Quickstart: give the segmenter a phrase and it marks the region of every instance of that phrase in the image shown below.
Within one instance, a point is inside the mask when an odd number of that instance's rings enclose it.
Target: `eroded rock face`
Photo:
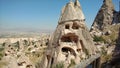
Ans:
[[[120,16],[120,13],[114,9],[114,4],[113,6],[112,0],[104,0],[103,3],[103,4],[100,9],[97,15],[96,16],[96,17],[91,27],[90,32],[91,36],[96,39],[95,37],[97,37],[97,40],[101,40],[98,42],[102,42],[101,41],[105,43],[106,44],[110,44],[111,46],[111,43],[114,44],[116,43],[116,39],[118,38],[118,34],[120,25],[120,18],[119,20]],[[99,39],[102,38],[102,40]]]
[[[119,62],[120,57],[119,59],[120,55],[119,57],[120,53],[119,54],[120,47],[118,46],[118,42],[120,42],[119,40],[117,41],[116,41],[119,37],[118,32],[119,34],[120,22],[120,18],[119,20],[120,14],[120,13],[114,9],[114,5],[112,4],[112,0],[104,0],[103,3],[103,4],[100,9],[94,21],[90,30],[91,35],[93,36],[94,40],[96,39],[98,40],[94,42],[99,43],[97,47],[102,47],[102,46],[106,48],[105,51],[107,51],[107,52],[106,56],[111,55],[109,56],[109,58],[112,57],[114,58],[110,59],[111,61],[110,67],[108,64],[109,67],[105,67],[106,68],[112,68],[111,64],[112,65],[119,65],[116,63],[119,63],[120,61]],[[109,60],[108,62],[106,58],[105,61],[109,63]],[[118,68],[120,67],[116,67],[114,68]],[[103,48],[98,48],[101,49]],[[113,53],[113,56],[111,56],[112,55]],[[117,47],[116,45],[117,43]],[[107,66],[107,64],[105,65]]]
[[[112,24],[113,18],[114,7],[112,3],[112,0],[104,0],[103,4],[98,13],[92,26],[93,30],[96,29],[103,30],[105,26],[106,27],[108,25]],[[91,28],[91,30],[92,30],[92,29]]]
[[[98,12],[96,17],[94,21],[90,30],[91,34],[93,34],[99,36],[105,33],[106,29],[110,29],[109,28],[110,25],[120,23],[120,20],[118,19],[120,15],[119,16],[119,12],[115,11],[114,6],[112,2],[112,0],[104,0],[103,3],[103,4],[100,9],[99,12]]]
[[[60,64],[61,63],[63,64],[65,68],[68,68],[72,63],[76,64],[81,63],[79,62],[85,59],[86,59],[92,55],[95,55],[96,54],[98,50],[97,50],[96,46],[94,46],[92,39],[89,33],[89,31],[86,26],[85,24],[85,20],[84,15],[82,12],[82,10],[80,6],[80,4],[78,0],[75,0],[75,2],[70,2],[63,8],[62,13],[59,20],[58,25],[55,32],[54,33],[50,39],[50,42],[46,53],[46,57],[44,58],[44,62],[43,64],[45,68],[55,67],[56,66]]]

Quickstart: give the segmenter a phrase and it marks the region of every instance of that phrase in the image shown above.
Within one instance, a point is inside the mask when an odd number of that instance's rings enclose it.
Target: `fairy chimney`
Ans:
[[[104,0],[102,5],[98,13],[97,14],[95,19],[92,25],[90,32],[94,33],[95,32],[103,31],[107,28],[106,27],[110,26],[113,22],[114,14],[113,14],[115,10],[114,7],[113,2],[112,4],[112,0]]]
[[[60,18],[58,22],[58,25],[53,35],[51,36],[48,48],[46,54],[46,58],[44,57],[45,60],[43,66],[44,64],[44,68],[49,68],[55,66],[60,63],[62,63],[64,66],[66,68],[71,64],[71,60],[75,61],[75,64],[77,64],[84,59],[85,59],[89,56],[94,55],[96,54],[97,50],[96,46],[94,46],[92,39],[89,33],[89,31],[86,26],[85,23],[85,19],[84,15],[82,11],[82,9],[78,0],[75,0],[75,2],[70,1],[70,2],[66,4],[66,5],[62,10],[62,12]]]

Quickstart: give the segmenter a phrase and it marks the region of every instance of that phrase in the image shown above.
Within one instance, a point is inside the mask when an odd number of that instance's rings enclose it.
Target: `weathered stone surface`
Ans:
[[[114,24],[120,23],[120,21],[119,16],[120,18],[119,12],[115,11],[114,6],[112,2],[112,0],[104,0],[103,3],[103,4],[100,9],[96,16],[96,17],[92,25],[90,30],[91,34],[98,35],[103,35],[101,34],[103,33],[100,34],[100,32],[102,32],[105,33],[103,32],[107,30],[105,29],[109,29],[109,25],[110,27],[113,23]]]
[[[97,45],[98,48],[102,50],[104,49],[104,50],[108,53],[104,56],[110,59],[108,59],[102,60],[106,62],[107,63],[103,64],[104,68],[111,68],[113,67],[118,68],[120,67],[119,64],[120,63],[119,59],[120,60],[119,56],[120,58],[120,54],[119,51],[120,53],[120,48],[118,44],[120,44],[117,42],[120,42],[118,39],[119,37],[118,32],[119,34],[120,22],[120,18],[119,20],[120,14],[120,12],[119,12],[114,9],[114,5],[112,4],[112,0],[104,0],[103,3],[103,4],[100,9],[97,15],[96,16],[96,17],[94,21],[90,30],[90,32],[93,37],[94,38],[96,39],[95,37],[97,37],[97,40],[98,40],[100,41],[94,41],[97,43],[99,42],[101,43]],[[111,64],[109,64],[109,61],[111,60]],[[115,67],[115,65],[118,66],[119,66],[119,67]],[[112,60],[111,59],[111,57],[113,57]],[[100,40],[101,38],[103,40]],[[102,58],[104,58],[103,56]]]
[[[46,52],[46,59],[44,56],[44,61],[47,61],[43,63],[44,67],[48,68],[53,67],[54,67],[61,64],[61,62],[64,66],[66,68],[70,67],[70,66],[73,62],[75,66],[76,65],[80,63],[80,61],[85,60],[83,59],[88,59],[92,55],[96,55],[98,52],[98,50],[94,44],[91,37],[89,33],[89,31],[85,24],[85,20],[84,15],[82,12],[82,10],[80,6],[80,2],[79,4],[78,0],[75,0],[75,2],[70,1],[67,5],[63,8],[62,13],[60,17],[60,20],[58,21],[58,25],[55,31],[51,37],[50,40],[49,45]],[[94,58],[95,59],[98,57]],[[83,66],[84,68],[84,65]]]
[[[117,35],[120,26],[119,22],[120,24],[120,18],[119,20],[120,14],[120,13],[114,9],[114,4],[113,6],[112,0],[104,0],[103,3],[103,4],[100,9],[96,16],[96,17],[91,27],[90,32],[93,37],[96,36],[101,37],[105,40],[102,40],[106,43],[115,43],[116,38],[117,40],[118,35],[118,33]]]
[[[83,12],[81,11],[82,9],[78,0],[76,0],[76,2],[75,3],[71,2],[68,3],[62,10],[61,17],[60,15],[59,23],[72,20],[85,20],[85,18]]]

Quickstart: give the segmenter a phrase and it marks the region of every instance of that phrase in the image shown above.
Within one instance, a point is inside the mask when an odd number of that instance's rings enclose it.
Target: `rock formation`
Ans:
[[[106,26],[112,24],[113,19],[114,5],[112,4],[112,0],[104,0],[103,4],[98,13],[92,26],[92,29],[97,29],[102,30],[106,27],[108,27]]]
[[[103,3],[103,4],[98,12],[98,14],[97,14],[95,19],[90,30],[90,32],[92,36],[93,37],[95,42],[98,43],[95,45],[99,44],[100,48],[103,44],[103,47],[101,49],[104,47],[105,47],[105,51],[108,53],[102,55],[105,56],[101,58],[105,59],[101,61],[104,62],[105,62],[105,67],[103,63],[103,68],[111,68],[115,65],[119,66],[119,64],[120,60],[119,62],[120,57],[119,59],[120,55],[120,48],[119,44],[120,40],[117,38],[120,38],[120,28],[119,30],[120,26],[120,10],[119,12],[115,10],[114,6],[112,2],[112,0],[104,0]],[[118,68],[120,67],[116,67],[114,68]],[[108,58],[103,58],[106,57]],[[109,63],[110,61],[110,65]]]
[[[109,43],[113,42],[117,39],[118,35],[118,33],[117,35],[120,25],[120,13],[117,11],[116,11],[112,2],[112,0],[104,0],[103,3],[103,4],[100,9],[97,15],[96,16],[96,17],[91,27],[90,32],[93,37],[96,36],[100,37],[100,36],[104,37],[102,38],[106,40],[103,41]]]
[[[81,62],[79,61],[81,61],[88,58],[92,55],[96,55],[96,54],[98,51],[96,47],[97,46],[94,46],[92,39],[89,33],[89,31],[85,24],[85,19],[84,15],[82,11],[82,9],[78,0],[75,0],[75,2],[70,1],[70,2],[66,4],[66,5],[62,10],[62,12],[60,18],[58,22],[58,25],[53,35],[51,36],[48,48],[46,52],[46,54],[42,63],[43,64],[39,66],[42,68],[48,68],[53,67],[53,68],[59,65],[63,65],[64,67],[65,68],[69,68],[72,63],[77,64]]]
[[[120,15],[119,16],[119,12],[115,11],[114,6],[112,2],[112,0],[104,0],[103,3],[103,4],[100,9],[93,23],[90,31],[92,34],[96,34],[97,32],[98,36],[101,32],[102,31],[106,30],[108,27],[109,26],[116,23],[119,23],[120,20],[118,19]]]

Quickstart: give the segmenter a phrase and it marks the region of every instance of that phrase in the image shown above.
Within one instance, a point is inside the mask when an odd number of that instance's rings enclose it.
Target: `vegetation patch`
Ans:
[[[64,68],[64,66],[63,62],[60,62],[56,64],[53,68]]]
[[[106,42],[106,41],[102,36],[98,37],[99,36],[94,36],[93,39],[94,42]]]
[[[0,48],[0,61],[4,55],[4,51],[3,53],[4,48]]]
[[[67,67],[69,68],[76,65],[75,61],[73,60],[75,59],[71,59],[71,64]]]

